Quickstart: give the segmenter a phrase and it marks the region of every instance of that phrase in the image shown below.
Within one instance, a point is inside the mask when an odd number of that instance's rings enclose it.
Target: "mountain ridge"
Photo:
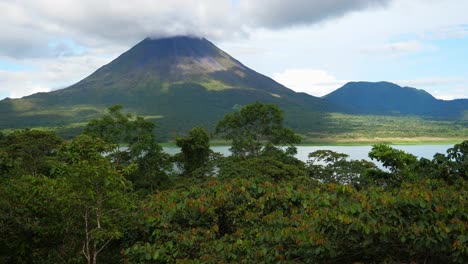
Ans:
[[[425,90],[405,86],[403,87],[390,82],[349,82],[340,88],[322,97],[333,104],[337,104],[344,108],[345,112],[357,114],[375,114],[384,115],[382,114],[394,115],[398,114],[405,115],[416,115],[432,117],[453,119],[462,118],[468,109],[468,99],[442,100],[436,98]]]

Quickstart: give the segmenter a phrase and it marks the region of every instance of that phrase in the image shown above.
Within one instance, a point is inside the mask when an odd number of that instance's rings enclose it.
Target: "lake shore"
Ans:
[[[375,144],[383,143],[391,145],[452,145],[460,143],[467,139],[459,138],[428,137],[403,137],[381,138],[362,138],[316,138],[318,139],[311,138],[303,139],[301,143],[297,146],[369,146]],[[230,146],[230,142],[221,140],[212,140],[210,143],[211,146]],[[164,142],[160,144],[164,147],[176,147],[176,144],[173,142]]]

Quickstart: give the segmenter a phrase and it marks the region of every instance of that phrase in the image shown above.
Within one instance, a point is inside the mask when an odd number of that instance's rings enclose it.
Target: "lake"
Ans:
[[[297,146],[298,153],[295,157],[303,161],[307,161],[308,157],[308,154],[317,150],[331,150],[336,152],[343,153],[349,155],[349,159],[358,160],[363,159],[371,161],[368,154],[373,146]],[[420,158],[422,157],[430,159],[437,153],[446,154],[446,149],[453,147],[453,145],[391,145],[391,147],[402,150],[408,153],[410,153]],[[226,156],[230,155],[229,146],[214,146],[210,148],[216,152],[218,152]],[[170,154],[174,154],[180,152],[179,148],[175,147],[164,147],[164,151]]]

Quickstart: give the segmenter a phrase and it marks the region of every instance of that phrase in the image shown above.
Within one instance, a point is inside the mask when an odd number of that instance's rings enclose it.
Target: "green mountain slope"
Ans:
[[[441,119],[461,119],[466,118],[464,113],[468,113],[468,99],[460,99],[448,101],[440,100],[436,99],[426,91],[408,87],[401,87],[395,84],[387,82],[379,82],[375,83],[369,82],[351,82],[346,84],[342,87],[325,96],[323,98],[332,103],[341,107],[340,111],[345,113],[362,114],[393,115],[416,115]]]
[[[156,120],[161,134],[168,136],[182,132],[198,124],[211,126],[226,113],[241,105],[251,103],[257,100],[277,104],[284,109],[289,125],[298,130],[305,130],[313,126],[322,118],[318,112],[327,109],[327,105],[322,99],[301,93],[296,93],[269,78],[250,69],[221,50],[206,39],[187,37],[174,37],[154,40],[147,38],[108,64],[102,67],[83,80],[67,88],[47,93],[39,93],[19,99],[6,99],[0,102],[0,129],[40,126],[59,126],[68,127],[79,124],[97,116],[107,107],[114,104],[122,104],[129,110]]]

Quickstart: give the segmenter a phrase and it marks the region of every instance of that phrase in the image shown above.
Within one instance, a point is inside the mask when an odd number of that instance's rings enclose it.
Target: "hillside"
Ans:
[[[339,111],[355,114],[397,115],[415,115],[435,118],[440,119],[463,119],[468,111],[468,99],[461,99],[446,101],[437,99],[427,92],[419,89],[408,87],[401,87],[395,84],[387,82],[349,82],[342,87],[323,97],[331,103],[344,107]]]
[[[226,113],[241,105],[251,103],[257,100],[277,104],[285,111],[288,124],[297,130],[304,130],[313,126],[320,117],[316,112],[327,108],[322,99],[301,93],[296,93],[271,79],[250,69],[221,50],[206,39],[189,37],[174,37],[154,40],[147,38],[108,64],[102,67],[81,81],[67,88],[47,93],[40,93],[19,99],[6,99],[0,102],[0,129],[39,126],[79,127],[81,123],[97,116],[106,108],[114,104],[122,104],[129,110],[157,121],[159,133],[166,136],[182,132],[195,125],[202,124],[210,127]]]

